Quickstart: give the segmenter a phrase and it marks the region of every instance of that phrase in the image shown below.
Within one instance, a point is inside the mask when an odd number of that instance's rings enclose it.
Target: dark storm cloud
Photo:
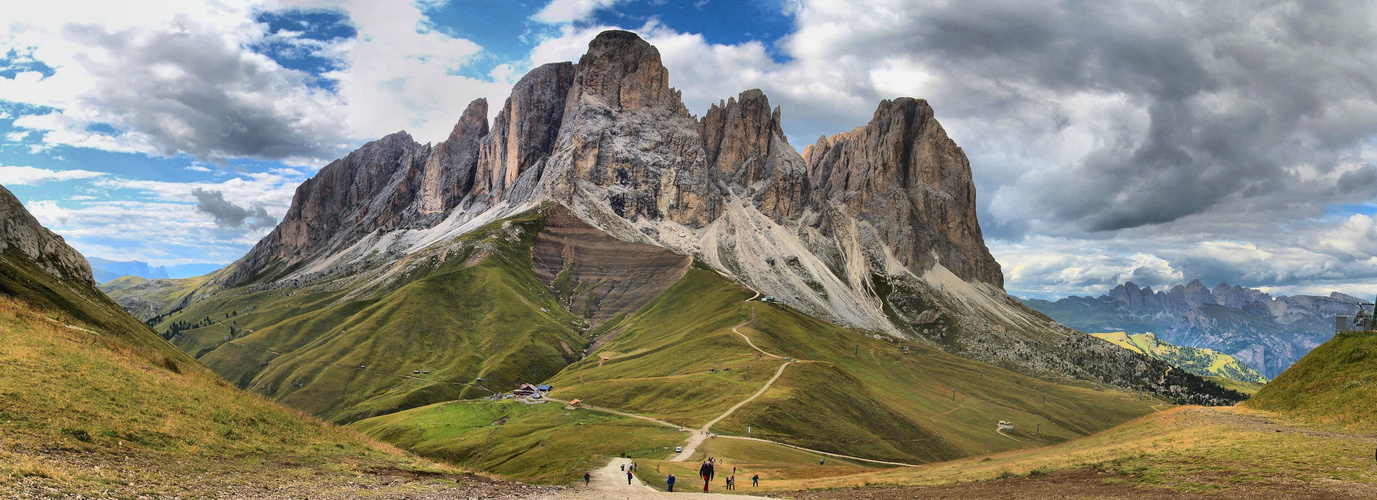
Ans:
[[[146,137],[148,142],[166,155],[189,154],[203,160],[222,162],[227,158],[244,157],[264,159],[321,158],[336,154],[347,141],[324,95],[302,84],[313,77],[303,72],[281,68],[226,41],[215,29],[186,22],[179,30],[149,32],[132,30],[112,32],[94,26],[68,26],[66,36],[109,54],[110,60],[87,58],[84,62],[97,79],[96,89],[84,98],[87,104],[100,110],[122,129]]]
[[[209,191],[197,188],[190,193],[197,199],[197,210],[211,216],[218,226],[225,228],[248,229],[259,229],[273,227],[277,221],[267,213],[264,207],[256,205],[248,208],[241,207],[225,199],[222,191]]]
[[[906,28],[853,38],[857,46],[891,47],[913,55],[942,76],[936,107],[963,121],[1012,122],[1016,138],[1054,140],[1069,120],[1056,112],[1081,94],[1116,96],[1145,114],[1144,127],[1106,127],[1096,132],[1100,142],[1077,161],[1055,165],[1011,179],[985,180],[999,192],[985,195],[1025,197],[1050,225],[1068,224],[1083,231],[1109,231],[1171,222],[1245,199],[1284,204],[1305,196],[1322,205],[1373,195],[1371,173],[1341,185],[1295,187],[1314,180],[1299,176],[1294,167],[1302,164],[1321,175],[1333,172],[1377,134],[1377,40],[1368,6],[1347,2],[1259,3],[1255,2],[1006,2],[976,1],[933,6],[915,5],[903,17]],[[1018,236],[1019,225],[1003,222],[1010,236]]]

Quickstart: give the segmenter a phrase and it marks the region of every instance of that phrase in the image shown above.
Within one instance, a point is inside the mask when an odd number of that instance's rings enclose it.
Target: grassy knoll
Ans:
[[[1247,404],[1251,407],[1280,412],[1317,423],[1330,424],[1364,430],[1377,429],[1377,335],[1358,333],[1340,334],[1313,350],[1256,393]]]
[[[1233,389],[1250,394],[1267,381],[1266,377],[1252,368],[1229,355],[1208,349],[1174,345],[1160,340],[1153,333],[1135,334],[1127,334],[1123,332],[1097,333],[1092,336],[1109,342],[1117,346],[1163,360],[1188,372],[1207,378],[1224,378],[1239,382],[1238,384],[1221,385],[1226,388]],[[1244,392],[1251,387],[1251,392]]]
[[[453,399],[478,397],[513,388],[517,382],[537,381],[550,377],[576,358],[587,341],[579,335],[585,323],[562,308],[555,295],[538,281],[531,266],[530,246],[543,221],[541,210],[536,210],[480,228],[461,237],[446,255],[420,255],[413,258],[421,264],[393,285],[360,295],[357,283],[342,287],[353,275],[292,288],[246,286],[215,291],[167,318],[156,327],[162,330],[176,323],[193,326],[175,335],[173,342],[231,381],[247,389],[329,420],[342,423]]]
[[[1046,447],[1014,451],[908,468],[887,469],[830,477],[762,482],[763,489],[782,490],[899,485],[927,485],[961,483],[1046,474],[1052,471],[1091,468],[1108,473],[1101,480],[1190,492],[1220,493],[1233,487],[1250,486],[1269,491],[1276,490],[1317,492],[1323,489],[1372,491],[1377,475],[1371,466],[1373,439],[1367,436],[1325,431],[1274,413],[1236,407],[1228,408],[1179,407],[1142,417],[1088,437]]]
[[[624,454],[636,458],[664,456],[682,439],[685,433],[643,420],[586,410],[567,410],[557,402],[533,405],[510,400],[478,400],[442,403],[355,422],[350,427],[370,436],[410,449],[421,455],[525,481],[552,483],[565,483],[580,479],[585,472],[605,463],[606,457]]]

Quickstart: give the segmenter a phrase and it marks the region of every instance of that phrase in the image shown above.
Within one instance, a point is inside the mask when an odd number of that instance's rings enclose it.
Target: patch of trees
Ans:
[[[164,333],[163,337],[169,340],[179,335],[182,331],[205,327],[213,324],[209,317],[204,317],[202,320],[191,323],[184,321],[173,321],[169,326],[168,330]]]

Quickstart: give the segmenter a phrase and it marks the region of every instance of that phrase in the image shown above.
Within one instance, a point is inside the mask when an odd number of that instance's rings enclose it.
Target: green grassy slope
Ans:
[[[758,346],[768,351],[818,362],[792,366],[769,393],[718,424],[719,432],[742,435],[750,425],[752,435],[832,452],[902,461],[931,461],[1061,442],[1096,432],[1149,412],[1156,400],[1111,390],[1050,382],[963,358],[923,345],[912,346],[907,354],[896,345],[853,330],[841,328],[777,305],[756,303],[757,321],[747,332]],[[1015,430],[997,434],[996,425],[1001,419],[1015,423]]]
[[[1151,333],[1137,334],[1127,334],[1122,332],[1092,334],[1092,336],[1108,341],[1120,347],[1161,359],[1186,371],[1204,377],[1218,377],[1230,379],[1245,384],[1237,386],[1246,389],[1254,385],[1266,384],[1267,380],[1265,376],[1229,355],[1208,349],[1174,345],[1161,340]]]
[[[556,403],[530,405],[512,400],[478,400],[442,403],[360,421],[349,426],[372,437],[390,442],[426,456],[524,481],[555,483],[571,482],[581,477],[584,472],[601,465],[606,458],[624,453],[631,457],[663,456],[682,440],[684,433],[651,422],[587,410],[568,410]]]
[[[354,470],[379,467],[413,468],[419,463],[396,450],[383,448],[352,433],[239,391],[196,363],[87,284],[63,282],[42,271],[21,253],[0,253],[0,396],[0,490],[38,486],[55,495],[106,495],[137,483],[137,490],[121,494],[129,496],[191,491],[174,476],[206,472],[208,466],[267,477],[289,469],[298,474],[355,478]]]
[[[1247,404],[1251,407],[1285,413],[1311,421],[1365,429],[1377,428],[1377,335],[1361,333],[1340,334],[1313,350],[1257,392]]]
[[[766,350],[809,361],[790,364],[772,389],[715,426],[714,431],[727,435],[750,435],[812,448],[879,459],[925,462],[1061,442],[1095,432],[1148,412],[1157,401],[1128,394],[1038,380],[918,345],[907,354],[894,344],[770,304],[741,302],[752,295],[709,270],[694,268],[665,293],[619,323],[617,336],[588,358],[571,365],[550,380],[556,397],[651,416],[695,429],[760,389],[785,361],[761,356],[731,329],[757,312],[756,323],[740,329]],[[370,435],[434,457],[458,457],[459,463],[499,472],[499,467],[474,458],[475,437],[457,438],[445,432],[427,430],[429,414],[416,410],[358,422],[355,426]],[[563,448],[600,439],[580,427],[546,435],[541,446]],[[665,427],[628,427],[621,440],[655,442],[649,433]],[[997,420],[1013,420],[1018,427],[1005,435],[995,432]],[[661,451],[644,458],[663,458],[671,453]],[[528,467],[547,459],[523,459]],[[542,480],[555,477],[538,475],[520,477]],[[951,401],[951,387],[957,387],[957,401]],[[509,458],[521,456],[512,449]]]
[[[327,282],[296,288],[244,287],[215,291],[167,318],[157,327],[164,332],[175,324],[190,326],[173,337],[173,342],[228,379],[241,386],[332,421],[347,422],[447,400],[477,397],[513,388],[517,383],[546,379],[577,358],[586,342],[579,334],[585,323],[562,308],[553,293],[538,281],[531,267],[530,242],[542,226],[542,213],[537,210],[462,235],[462,250],[444,259],[430,258],[397,286],[362,296],[350,295],[356,290]]]
[[[86,284],[62,282],[43,270],[12,246],[0,253],[0,294],[22,301],[55,316],[57,320],[70,323],[81,323],[107,333],[111,338],[111,346],[118,345],[126,349],[133,349],[148,359],[166,360],[166,364],[188,369],[199,366],[194,361],[151,333],[145,325],[125,312],[102,292]]]

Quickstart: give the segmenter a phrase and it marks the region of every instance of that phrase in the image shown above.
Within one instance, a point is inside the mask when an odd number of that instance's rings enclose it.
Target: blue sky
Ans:
[[[929,99],[945,129],[971,157],[985,239],[1005,270],[1007,289],[1018,296],[1097,294],[1126,279],[1156,287],[1198,278],[1267,288],[1275,293],[1377,293],[1377,164],[1377,32],[1372,3],[1322,1],[1302,10],[1269,3],[1246,9],[1184,1],[1106,2],[1090,9],[1049,2],[863,0],[668,0],[368,1],[264,0],[239,3],[180,2],[111,7],[105,2],[35,3],[10,8],[16,21],[0,21],[0,180],[43,222],[89,256],[165,265],[231,262],[249,249],[285,213],[296,185],[361,143],[404,128],[423,143],[443,138],[469,101],[486,96],[494,115],[515,81],[536,64],[577,59],[593,36],[607,28],[631,29],[657,46],[691,113],[750,88],[760,88],[783,110],[784,130],[795,148],[865,123],[881,99],[910,96]]]

